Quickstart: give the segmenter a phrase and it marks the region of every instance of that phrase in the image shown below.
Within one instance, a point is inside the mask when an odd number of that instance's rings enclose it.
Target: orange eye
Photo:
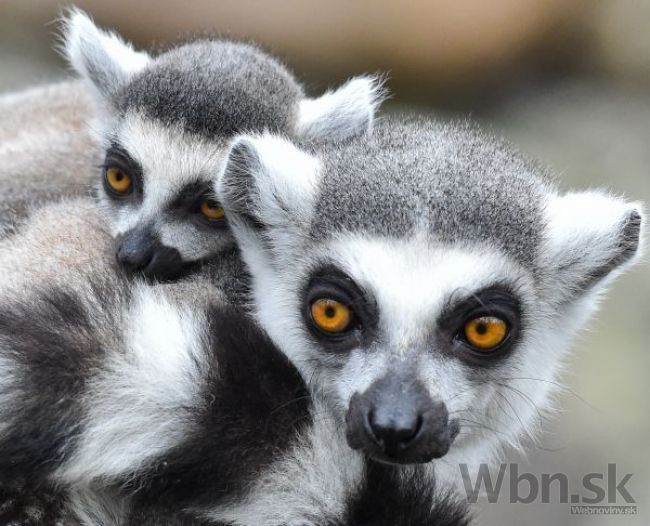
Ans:
[[[124,195],[128,193],[132,185],[132,180],[130,176],[120,169],[115,167],[110,167],[106,169],[105,176],[108,186],[116,193]]]
[[[200,208],[201,212],[205,217],[211,221],[215,221],[219,220],[223,218],[225,214],[223,208],[214,202],[209,200],[204,200],[201,204]]]
[[[343,332],[350,326],[352,314],[349,308],[336,300],[323,298],[314,301],[311,306],[311,315],[312,319],[318,328],[328,333],[334,334]]]
[[[504,320],[494,317],[486,316],[473,319],[465,323],[464,328],[464,334],[467,342],[477,349],[483,351],[489,351],[496,347],[503,342],[508,332],[508,326]]]

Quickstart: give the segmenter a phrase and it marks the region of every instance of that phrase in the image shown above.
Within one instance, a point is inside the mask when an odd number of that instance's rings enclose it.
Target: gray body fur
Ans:
[[[3,167],[0,177],[0,232],[11,230],[15,224],[27,215],[29,209],[40,206],[46,202],[66,196],[89,195],[94,182],[93,176],[102,160],[99,145],[87,127],[86,118],[94,111],[91,93],[83,81],[67,81],[12,94],[5,94],[0,97],[0,162]]]
[[[310,234],[320,241],[343,231],[395,238],[408,238],[423,230],[428,231],[436,242],[443,244],[485,243],[502,249],[522,264],[532,265],[537,257],[543,226],[541,207],[549,186],[545,181],[543,169],[517,154],[510,144],[483,133],[470,122],[446,124],[433,122],[411,117],[411,121],[393,119],[390,124],[379,126],[368,140],[355,141],[345,148],[324,145],[318,151],[326,177],[317,199]]]

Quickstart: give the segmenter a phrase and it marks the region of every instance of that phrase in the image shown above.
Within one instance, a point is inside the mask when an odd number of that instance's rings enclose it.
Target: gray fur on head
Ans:
[[[502,252],[537,277],[553,273],[573,282],[570,292],[581,293],[633,259],[638,250],[642,220],[642,206],[596,191],[559,194],[542,166],[527,159],[504,141],[487,135],[469,122],[443,123],[415,117],[387,118],[370,134],[344,144],[303,145],[270,135],[239,137],[231,148],[228,165],[218,183],[217,191],[242,233],[252,224],[276,228],[278,232],[292,228],[304,235],[300,239],[319,244],[350,234],[363,237],[405,240],[424,235],[434,244],[472,248],[483,246]]]
[[[98,186],[98,192],[114,237],[118,238],[118,258],[129,246],[128,263],[152,277],[177,275],[194,263],[204,261],[233,245],[228,230],[213,228],[224,225],[212,223],[206,226],[200,211],[201,202],[213,199],[209,190],[211,182],[221,170],[229,139],[239,133],[268,131],[315,142],[336,142],[369,132],[383,92],[380,81],[373,77],[358,77],[336,90],[314,99],[306,97],[302,88],[286,67],[254,45],[222,40],[199,40],[174,48],[155,57],[136,51],[116,35],[97,28],[85,14],[74,9],[64,25],[64,50],[72,66],[89,81],[98,95],[100,111],[92,126],[98,132],[107,157],[105,171],[118,159],[139,190],[138,199],[114,197],[103,183]]]
[[[365,141],[357,141],[345,148],[323,148],[320,155],[327,178],[316,201],[311,229],[312,236],[322,239],[338,231],[361,232],[376,236],[408,237],[422,230],[428,231],[437,242],[450,244],[483,243],[501,248],[522,263],[532,263],[536,256],[542,219],[539,202],[549,187],[543,178],[538,177],[539,167],[516,154],[510,145],[487,135],[468,122],[445,124],[415,119],[411,121],[395,120],[376,129],[373,137]],[[341,210],[340,216],[331,214],[331,210]]]
[[[265,129],[281,132],[291,130],[298,110],[298,101],[304,96],[301,88],[295,79],[283,65],[253,45],[227,41],[196,41],[171,50],[159,56],[144,70],[133,78],[120,92],[115,103],[123,114],[130,110],[141,111],[147,116],[168,125],[177,122],[182,122],[186,131],[208,137],[230,136],[242,130],[256,130]]]
[[[515,444],[537,424],[538,410],[549,406],[549,393],[574,335],[596,309],[598,294],[638,255],[642,221],[641,206],[598,191],[561,195],[538,166],[526,160],[510,146],[483,133],[467,123],[442,125],[425,119],[383,119],[372,135],[338,145],[300,146],[275,136],[243,136],[233,143],[229,162],[216,188],[252,276],[256,313],[262,325],[316,390],[327,393],[341,420],[349,419],[355,401],[368,395],[376,385],[391,380],[424,386],[435,404],[445,404],[441,422],[461,431],[438,470],[451,477],[448,466],[486,462],[504,441]],[[309,293],[326,275],[326,289],[354,286],[352,305],[362,310],[361,327],[351,334],[346,352],[335,352],[309,328]],[[479,307],[490,316],[505,301],[514,313],[507,320],[513,334],[506,352],[493,359],[467,355],[462,328],[448,313]],[[466,422],[482,425],[479,432]]]
[[[83,77],[87,78],[114,109],[123,114],[132,109],[168,125],[175,122],[182,123],[187,131],[211,137],[260,130],[295,132],[297,136],[317,140],[338,140],[365,133],[371,127],[376,109],[385,96],[380,77],[366,76],[356,77],[337,90],[329,91],[319,98],[311,99],[305,96],[299,84],[285,66],[255,45],[223,40],[200,40],[175,48],[154,58],[137,50],[114,33],[101,30],[81,10],[73,9],[64,20],[64,52],[73,68]]]

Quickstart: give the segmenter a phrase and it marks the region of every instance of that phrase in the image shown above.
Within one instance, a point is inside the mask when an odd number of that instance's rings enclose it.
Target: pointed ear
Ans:
[[[642,206],[638,203],[630,203],[618,198],[599,192],[581,192],[551,197],[546,207],[547,225],[546,241],[543,254],[560,290],[564,291],[564,297],[569,300],[605,283],[618,274],[639,256],[643,222]]]
[[[224,170],[217,183],[216,192],[235,234],[242,231],[269,234],[271,229],[283,231],[290,229],[296,232],[300,227],[309,223],[317,190],[321,163],[315,158],[283,138],[267,134],[262,136],[241,136],[233,141]]]
[[[124,85],[132,74],[141,70],[149,63],[150,59],[149,54],[135,51],[132,46],[124,41],[117,34],[99,29],[85,13],[76,9],[72,9],[63,20],[63,50],[66,57],[74,69],[83,77],[89,79],[102,96],[109,97],[115,94],[120,87]]]
[[[377,109],[386,96],[383,86],[383,80],[379,77],[364,76],[353,78],[335,91],[329,91],[320,97],[301,101],[299,110],[298,131],[299,136],[308,140],[332,141],[341,140],[367,133],[371,129]]]

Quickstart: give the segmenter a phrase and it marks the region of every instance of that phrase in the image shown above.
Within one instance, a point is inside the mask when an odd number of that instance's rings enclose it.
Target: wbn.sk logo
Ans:
[[[518,464],[501,464],[495,478],[486,464],[481,464],[473,482],[467,464],[459,464],[468,501],[475,504],[480,497],[486,498],[489,503],[497,503],[501,497],[507,470],[509,477],[509,503],[555,502],[572,504],[571,514],[636,514],[636,502],[626,487],[632,477],[630,473],[624,474],[619,480],[616,464],[608,464],[606,473],[586,473],[582,478],[580,491],[570,491],[568,477],[565,473],[544,474],[538,475],[525,472],[520,474]]]

